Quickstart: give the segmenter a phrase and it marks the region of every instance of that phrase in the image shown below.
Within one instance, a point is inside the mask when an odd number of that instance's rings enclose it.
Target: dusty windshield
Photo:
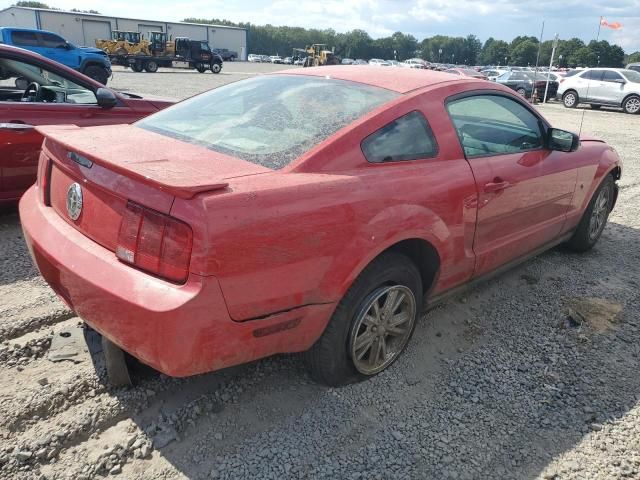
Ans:
[[[628,81],[635,83],[640,83],[640,73],[632,70],[625,70],[622,72]]]
[[[241,158],[274,169],[283,167],[337,131],[378,106],[398,96],[395,92],[362,84],[318,77],[275,75],[258,77],[217,88],[153,115],[137,123],[138,127],[190,143],[202,145],[212,150]]]

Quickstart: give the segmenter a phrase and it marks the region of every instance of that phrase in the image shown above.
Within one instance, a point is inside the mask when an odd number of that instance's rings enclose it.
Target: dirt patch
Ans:
[[[617,323],[616,319],[622,309],[622,305],[601,298],[589,297],[572,298],[567,301],[568,315],[571,321],[575,324],[580,326],[586,324],[596,333],[602,333],[612,328]]]

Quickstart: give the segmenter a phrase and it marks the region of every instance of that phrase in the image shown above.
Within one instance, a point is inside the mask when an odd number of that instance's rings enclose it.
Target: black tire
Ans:
[[[235,61],[235,56],[230,56],[228,60],[232,62]]]
[[[214,63],[212,64],[211,65],[211,69],[212,73],[217,74],[219,74],[222,68],[222,65],[218,63]]]
[[[143,71],[143,66],[141,62],[136,62],[130,65],[132,70],[137,73],[139,73]]]
[[[104,85],[106,85],[109,77],[109,74],[106,69],[100,66],[94,65],[90,65],[84,69],[83,73],[87,76],[95,80]]]
[[[311,376],[315,381],[331,386],[338,386],[360,381],[376,374],[366,375],[358,371],[351,356],[350,342],[355,324],[363,307],[371,296],[382,287],[395,285],[407,287],[413,294],[417,307],[409,335],[404,344],[389,364],[384,367],[385,370],[399,357],[411,338],[416,321],[422,309],[423,288],[420,273],[414,263],[407,256],[394,252],[387,252],[377,258],[360,274],[339,303],[322,335],[304,355],[305,363]]]
[[[579,103],[579,97],[576,91],[572,90],[569,90],[563,94],[562,99],[563,105],[567,108],[576,108]]]
[[[196,65],[196,70],[200,73],[205,73],[206,69],[205,65],[200,63]]]
[[[516,93],[524,97],[526,97],[526,90],[524,88],[520,87],[521,88],[516,89]]]
[[[157,62],[153,60],[148,60],[150,61],[145,62],[144,67],[145,71],[150,73],[154,73],[158,71],[158,66]]]
[[[592,104],[591,103],[590,108],[594,110],[599,110],[601,107],[601,105],[596,104]]]
[[[608,217],[613,205],[615,183],[612,175],[607,175],[596,190],[579,224],[571,239],[567,242],[567,246],[572,250],[578,252],[585,252],[591,249],[597,242],[605,228]],[[601,199],[601,193],[606,196],[607,200],[604,218],[594,233],[592,226],[594,223],[594,210]]]
[[[640,96],[636,95],[632,95],[623,100],[622,107],[625,113],[632,114],[636,114],[640,113]]]

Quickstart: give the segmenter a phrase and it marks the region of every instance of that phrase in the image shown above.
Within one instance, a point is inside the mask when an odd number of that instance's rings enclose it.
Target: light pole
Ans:
[[[559,55],[559,68],[562,68],[562,63],[563,55]]]
[[[439,48],[438,53],[439,54],[438,57],[438,63],[440,63],[440,57],[442,53],[442,48]]]
[[[507,62],[507,58],[509,57],[505,56],[504,59],[505,63],[505,67],[508,66]]]
[[[601,65],[600,64],[600,55],[598,55],[597,58],[597,66]]]
[[[451,62],[453,65],[454,61],[454,58],[455,54],[453,53],[452,52],[451,58]]]

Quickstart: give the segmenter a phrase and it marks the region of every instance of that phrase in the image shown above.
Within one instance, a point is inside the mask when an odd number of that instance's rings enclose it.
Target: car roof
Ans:
[[[445,82],[460,81],[460,78],[447,73],[429,70],[407,69],[385,69],[377,70],[373,76],[370,67],[364,66],[321,66],[295,70],[287,70],[275,73],[281,74],[304,75],[310,76],[324,77],[360,83],[390,90],[400,93],[405,93]]]

